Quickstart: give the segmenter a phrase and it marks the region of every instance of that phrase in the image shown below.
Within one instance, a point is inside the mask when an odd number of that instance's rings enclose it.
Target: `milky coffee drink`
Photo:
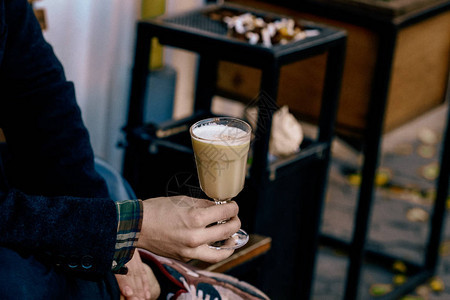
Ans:
[[[201,187],[207,196],[215,200],[228,200],[236,196],[243,188],[246,172],[246,167],[250,141],[250,133],[236,127],[213,123],[207,123],[199,127],[193,128],[192,133],[192,141],[200,184]]]

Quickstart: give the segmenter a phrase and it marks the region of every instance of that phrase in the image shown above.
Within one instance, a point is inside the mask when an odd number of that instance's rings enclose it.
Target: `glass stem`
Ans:
[[[223,200],[215,199],[214,200],[214,201],[216,205],[220,205],[228,203],[231,199],[232,198],[228,198],[226,199],[221,199]]]
[[[220,205],[228,203],[231,199],[232,198],[227,198],[229,199],[217,200],[219,199],[214,199],[214,201],[216,205]],[[227,222],[227,220],[221,220],[216,223],[218,224],[223,224]]]

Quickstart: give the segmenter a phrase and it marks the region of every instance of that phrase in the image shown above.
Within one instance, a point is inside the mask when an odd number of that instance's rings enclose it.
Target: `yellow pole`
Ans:
[[[143,19],[155,17],[159,16],[165,13],[165,0],[142,0],[141,7],[141,16]],[[163,67],[163,47],[158,42],[157,38],[153,38],[152,41],[151,51],[150,62],[149,68],[153,70],[153,69],[157,69]]]

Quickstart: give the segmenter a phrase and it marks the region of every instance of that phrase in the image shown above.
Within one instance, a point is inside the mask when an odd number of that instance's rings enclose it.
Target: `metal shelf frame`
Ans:
[[[251,12],[262,15],[271,15],[268,13],[237,5],[207,5],[201,9],[174,16],[167,16],[139,21],[137,25],[136,45],[129,102],[128,119],[124,131],[130,134],[143,125],[142,111],[144,107],[144,99],[148,75],[152,73],[148,69],[152,38],[157,38],[162,45],[174,47],[198,53],[199,59],[194,107],[194,114],[210,113],[212,98],[216,91],[217,68],[220,60],[225,60],[261,69],[262,75],[257,103],[259,111],[253,147],[253,161],[250,169],[249,184],[257,194],[264,190],[271,167],[268,161],[268,152],[273,113],[277,110],[276,100],[281,66],[313,56],[326,53],[327,58],[317,143],[321,150],[313,156],[313,161],[318,161],[316,177],[318,183],[310,187],[314,200],[304,206],[309,210],[303,213],[308,219],[308,229],[281,228],[289,241],[289,231],[296,230],[306,233],[309,247],[301,253],[293,264],[301,265],[302,271],[286,274],[295,283],[285,292],[299,299],[310,299],[319,237],[321,218],[330,158],[330,154],[343,71],[347,35],[345,31],[336,28],[308,23],[307,25],[321,30],[318,36],[286,44],[269,47],[254,45],[228,36],[225,28],[218,27],[205,17],[206,12],[223,7]],[[138,180],[136,173],[136,154],[128,147],[125,152],[124,168],[123,173],[131,185]],[[267,214],[267,206],[255,204],[257,214],[255,224],[258,222],[258,214]],[[283,275],[273,271],[273,281],[281,281]],[[272,239],[272,249],[279,249],[279,239]],[[306,248],[300,241],[295,241],[295,249]],[[261,195],[257,195],[256,200],[261,199]],[[273,204],[279,199],[272,199]],[[294,182],[291,186],[299,185]]]
[[[388,95],[397,38],[400,30],[450,10],[450,1],[443,1],[401,16],[393,17],[382,17],[375,14],[359,13],[346,9],[342,6],[335,6],[331,3],[310,1],[292,4],[283,1],[283,5],[299,10],[339,20],[366,27],[378,33],[379,41],[375,70],[372,85],[368,111],[369,111],[363,142],[363,155],[362,180],[359,192],[356,211],[354,218],[353,233],[350,243],[331,236],[321,236],[324,245],[345,249],[348,253],[349,261],[343,299],[348,300],[355,300],[358,296],[358,290],[363,264],[366,259],[376,258],[377,262],[390,267],[397,258],[385,254],[366,249],[366,243],[374,197],[376,171],[378,167],[380,155],[380,147],[383,133],[384,117],[386,113]],[[395,289],[390,293],[376,299],[393,300],[412,291],[420,284],[431,278],[435,274],[438,261],[438,254],[446,212],[445,206],[448,193],[449,179],[449,159],[450,153],[449,138],[449,113],[440,161],[440,174],[436,184],[437,193],[430,221],[430,228],[423,265],[419,265],[414,262],[404,262],[417,272],[405,284]],[[446,101],[449,102],[449,92],[447,83]]]

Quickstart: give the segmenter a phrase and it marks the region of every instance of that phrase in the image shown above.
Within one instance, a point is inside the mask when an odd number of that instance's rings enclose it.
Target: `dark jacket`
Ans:
[[[24,0],[0,0],[0,126],[3,130],[6,138],[8,157],[2,156],[4,176],[0,175],[0,246],[20,251],[30,251],[67,270],[95,274],[103,274],[111,269],[117,230],[117,214],[114,202],[108,196],[104,180],[94,170],[93,155],[87,131],[82,122],[80,110],[76,103],[73,84],[66,81],[63,69],[49,45],[44,40],[38,23],[29,4]]]

